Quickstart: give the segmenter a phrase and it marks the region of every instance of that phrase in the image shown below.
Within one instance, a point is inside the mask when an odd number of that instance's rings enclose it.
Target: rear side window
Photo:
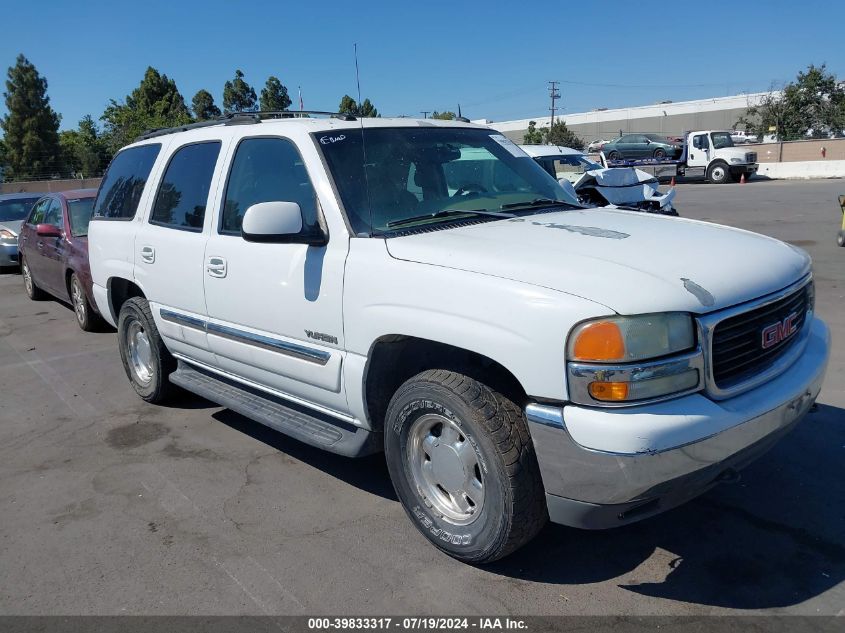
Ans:
[[[158,190],[149,223],[185,230],[201,231],[208,199],[210,185],[221,146],[221,142],[206,142],[188,145],[180,148],[172,156],[165,172]]]
[[[154,163],[161,148],[161,144],[151,144],[125,149],[117,154],[110,165],[100,186],[94,208],[94,217],[108,219],[120,219],[127,220],[134,217],[142,193]]]
[[[276,201],[298,202],[302,212],[303,232],[308,233],[318,229],[316,197],[302,158],[294,144],[289,140],[278,138],[250,138],[242,141],[238,146],[229,175],[219,232],[225,234],[239,234],[244,213],[252,205],[263,202]]]

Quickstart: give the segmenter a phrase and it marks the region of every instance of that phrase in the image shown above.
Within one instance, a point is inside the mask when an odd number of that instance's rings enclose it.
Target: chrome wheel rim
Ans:
[[[28,295],[32,296],[32,280],[30,271],[26,260],[24,260],[22,266],[22,271],[25,285],[25,289]]]
[[[425,414],[415,421],[409,430],[407,454],[415,487],[426,503],[445,520],[456,525],[465,525],[474,521],[480,514],[484,503],[485,491],[479,460],[478,450],[455,422],[439,414]]]
[[[725,174],[724,169],[720,167],[715,167],[713,170],[713,179],[718,181],[723,179]]]
[[[152,354],[150,341],[148,336],[142,325],[137,321],[132,321],[127,329],[126,340],[128,351],[129,364],[136,381],[145,386],[150,383],[154,375]]]
[[[78,321],[81,324],[85,322],[86,314],[86,308],[84,295],[80,284],[77,278],[73,276],[71,283],[71,297]]]

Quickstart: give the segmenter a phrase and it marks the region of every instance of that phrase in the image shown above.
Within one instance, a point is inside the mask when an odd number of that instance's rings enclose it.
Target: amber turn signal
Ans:
[[[573,360],[604,361],[613,361],[625,359],[625,345],[621,329],[616,323],[609,321],[598,321],[584,326],[578,333],[572,349],[573,355]]]
[[[590,395],[597,400],[606,401],[623,401],[627,400],[629,392],[629,387],[630,383],[624,382],[591,382],[589,386]]]

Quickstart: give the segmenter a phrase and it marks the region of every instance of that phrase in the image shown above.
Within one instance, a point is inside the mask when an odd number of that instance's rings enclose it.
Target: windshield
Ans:
[[[23,221],[28,215],[33,205],[40,197],[34,197],[32,198],[20,198],[4,200],[0,200],[0,222],[7,221]]]
[[[539,157],[535,159],[546,171],[557,179],[563,178],[570,179],[574,176],[579,176],[588,171],[604,168],[602,166],[589,160],[585,155],[580,155],[574,154],[570,155]]]
[[[712,143],[714,148],[719,149],[729,147],[734,147],[734,143],[729,132],[712,132],[711,135]]]
[[[498,212],[506,204],[508,213],[517,212],[522,204],[529,208],[540,199],[579,205],[563,188],[518,147],[505,137],[492,130],[436,127],[416,127],[353,129],[315,135],[356,235],[369,235],[390,231],[401,225],[405,229],[424,224],[443,223],[474,217],[471,212],[483,210]]]
[[[68,199],[68,209],[72,235],[79,237],[87,236],[89,223],[92,215],[93,209],[94,198]]]

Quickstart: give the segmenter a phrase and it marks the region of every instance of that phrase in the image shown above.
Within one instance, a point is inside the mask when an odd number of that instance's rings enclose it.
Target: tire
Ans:
[[[26,293],[29,298],[34,301],[41,301],[48,298],[48,294],[39,288],[36,285],[27,261],[21,253],[20,260],[21,272],[23,279]]]
[[[659,148],[654,150],[653,155],[654,159],[661,160],[666,158],[666,152],[663,148]]]
[[[723,184],[731,182],[731,174],[727,164],[720,162],[711,164],[708,168],[706,175],[708,182],[715,184]]]
[[[539,469],[523,411],[509,399],[470,377],[447,370],[428,370],[413,377],[399,387],[388,405],[384,432],[386,460],[395,490],[412,523],[435,546],[458,560],[477,564],[493,562],[511,553],[532,539],[544,525],[548,517]]]
[[[127,300],[120,309],[118,324],[118,340],[120,353],[126,373],[133,387],[140,397],[149,403],[160,403],[166,401],[176,388],[169,382],[169,376],[176,368],[176,362],[164,345],[159,334],[146,299],[139,297],[134,297]]]
[[[837,242],[838,246],[843,247],[845,247],[845,230],[840,230],[837,235]]]
[[[607,159],[610,161],[614,161],[621,160],[621,154],[617,151],[614,150],[607,154]]]
[[[82,283],[77,274],[72,273],[68,286],[68,294],[75,313],[77,323],[82,330],[88,332],[98,331],[103,325],[103,320],[94,310],[90,303],[86,294]]]

